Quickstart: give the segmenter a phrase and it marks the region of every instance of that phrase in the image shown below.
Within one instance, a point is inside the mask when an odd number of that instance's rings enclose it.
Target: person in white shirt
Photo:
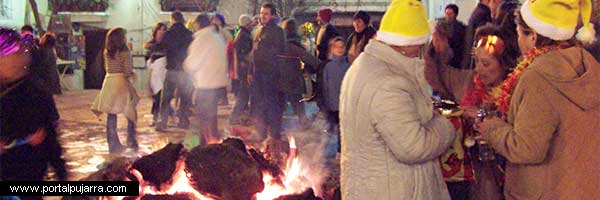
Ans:
[[[226,54],[226,44],[224,39],[216,29],[214,25],[211,25],[209,17],[204,14],[200,14],[196,19],[193,26],[196,31],[193,36],[194,38],[188,49],[188,55],[185,60],[183,66],[185,71],[191,75],[195,89],[196,111],[197,116],[195,119],[200,121],[201,129],[200,141],[205,144],[208,143],[215,143],[220,140],[220,136],[217,125],[217,100],[218,89],[228,85],[227,72],[228,68]]]

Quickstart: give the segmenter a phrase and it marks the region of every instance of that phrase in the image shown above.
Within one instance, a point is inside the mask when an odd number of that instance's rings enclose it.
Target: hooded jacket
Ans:
[[[598,153],[600,149],[600,64],[586,51],[577,47],[548,52],[535,59],[523,73],[514,91],[507,119],[508,123],[501,120],[494,120],[484,131],[484,139],[488,141],[497,152],[507,158],[505,195],[507,199],[527,200],[532,199],[600,199],[600,157]]]
[[[226,53],[226,44],[225,40],[220,33],[216,30],[214,26],[208,26],[194,33],[194,39],[188,50],[188,55],[183,64],[185,72],[191,75],[194,83],[195,88],[202,89],[216,89],[228,86],[228,65]]]
[[[362,53],[348,70],[342,82],[340,98],[341,152],[341,186],[342,200],[396,200],[400,199],[429,200],[444,200],[450,198],[441,173],[438,157],[445,152],[453,141],[455,136],[455,129],[445,117],[434,115],[430,88],[423,75],[424,63],[420,59],[406,57],[379,41],[371,40]]]

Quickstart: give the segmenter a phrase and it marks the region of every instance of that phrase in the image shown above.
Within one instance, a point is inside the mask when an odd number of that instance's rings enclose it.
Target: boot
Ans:
[[[107,140],[109,148],[109,153],[118,153],[122,152],[126,149],[125,148],[121,143],[118,137],[117,130],[117,118],[116,114],[108,114],[107,119]]]
[[[138,143],[136,137],[135,123],[131,122],[133,121],[128,120],[128,128],[127,145],[128,147],[133,149],[138,150],[139,148]]]

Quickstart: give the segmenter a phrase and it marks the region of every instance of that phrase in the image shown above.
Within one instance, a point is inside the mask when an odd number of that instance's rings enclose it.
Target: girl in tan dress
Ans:
[[[125,148],[119,140],[117,133],[117,114],[124,114],[128,122],[128,127],[127,146],[134,149],[139,148],[135,136],[135,125],[137,117],[136,108],[139,99],[135,89],[130,81],[134,76],[132,65],[132,58],[129,50],[126,44],[125,30],[121,28],[114,28],[109,31],[106,38],[105,49],[103,53],[103,57],[105,61],[106,74],[102,88],[92,105],[92,110],[95,114],[100,115],[107,112],[107,139],[110,153],[115,153],[122,152]]]

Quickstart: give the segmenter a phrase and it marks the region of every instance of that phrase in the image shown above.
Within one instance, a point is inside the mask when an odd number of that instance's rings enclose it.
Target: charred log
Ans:
[[[222,144],[228,146],[232,147],[241,151],[245,153],[247,153],[246,145],[245,144],[241,139],[235,138],[228,138],[224,140],[223,140]]]
[[[284,175],[284,174],[280,167],[276,164],[266,159],[265,158],[262,153],[261,153],[255,149],[250,149],[249,152],[251,156],[257,163],[259,167],[260,171],[265,171],[269,173],[275,180],[278,184],[283,185],[283,183],[281,179]]]
[[[132,168],[138,170],[142,174],[144,181],[148,182],[160,190],[163,183],[166,183],[172,180],[172,177],[176,169],[177,162],[180,158],[184,151],[183,144],[172,144],[170,143],[161,149],[149,155],[144,156],[133,163]]]
[[[263,190],[264,186],[262,179],[262,174],[258,169],[258,164],[246,154],[233,147],[221,144],[213,144],[211,145],[194,147],[186,156],[186,172],[190,174],[190,180],[193,187],[198,191],[202,193],[208,193],[212,195],[218,196],[225,200],[250,200],[254,194]]]

